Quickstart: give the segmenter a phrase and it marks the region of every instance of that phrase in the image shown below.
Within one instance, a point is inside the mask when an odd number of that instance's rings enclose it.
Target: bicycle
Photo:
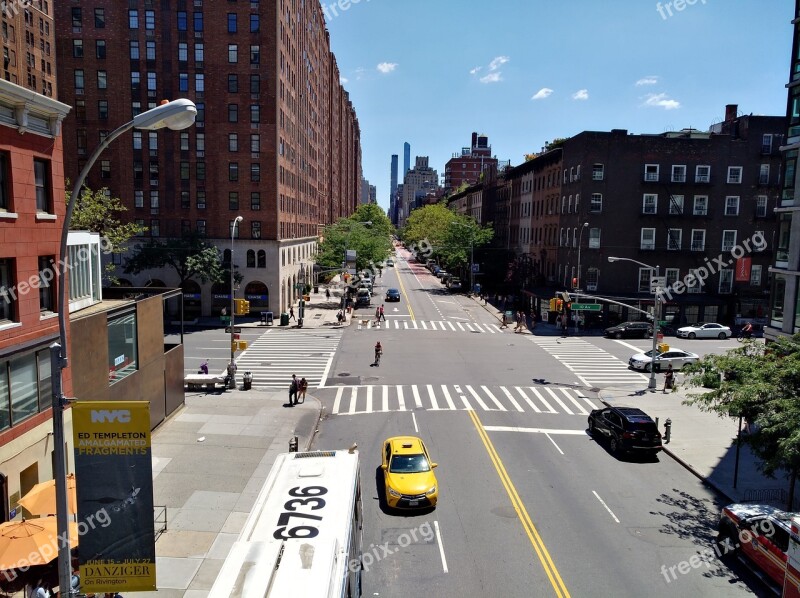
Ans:
[[[376,350],[375,353],[375,365],[378,366],[380,365],[380,359],[382,354],[382,350]]]
[[[742,342],[752,339],[752,332],[740,332],[738,336],[737,337],[737,341],[741,343]]]

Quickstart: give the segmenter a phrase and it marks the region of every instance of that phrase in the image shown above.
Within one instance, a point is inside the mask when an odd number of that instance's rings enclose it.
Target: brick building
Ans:
[[[132,132],[113,143],[90,174],[87,183],[92,188],[108,187],[128,208],[127,216],[149,228],[146,237],[174,238],[191,231],[203,234],[223,251],[231,245],[232,222],[239,214],[245,219],[236,229],[236,266],[243,277],[240,294],[251,300],[251,310],[285,311],[297,297],[297,282],[311,269],[319,228],[356,210],[361,180],[360,130],[354,108],[341,84],[320,4],[297,0],[233,2],[173,2],[89,0],[56,4],[59,97],[76,108],[65,124],[66,174],[74,180],[88,156],[103,136],[164,99],[189,98],[199,107],[196,125],[186,131]],[[195,315],[217,315],[230,301],[229,285],[202,285],[190,279],[183,286]],[[135,286],[178,286],[176,273],[167,270],[122,277]]]
[[[445,176],[444,187],[446,191],[457,189],[464,183],[472,185],[480,181],[485,170],[497,170],[497,159],[492,156],[487,136],[473,132],[470,147],[463,147],[460,153],[454,153],[445,166]]]
[[[54,97],[57,91],[55,61],[55,30],[53,23],[54,0],[11,1],[7,0],[0,6],[0,28],[2,35],[4,66],[2,75],[3,79],[49,97]]]

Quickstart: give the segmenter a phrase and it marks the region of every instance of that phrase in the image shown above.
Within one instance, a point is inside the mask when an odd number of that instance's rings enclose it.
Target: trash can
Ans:
[[[658,345],[657,344],[657,348],[660,353],[664,353],[668,351],[669,351],[669,345],[666,343],[662,343]]]
[[[243,378],[243,390],[251,390],[252,385],[253,377],[252,373],[249,371],[245,371]]]
[[[289,324],[289,314],[285,312],[282,312],[280,316],[280,326],[288,326]]]

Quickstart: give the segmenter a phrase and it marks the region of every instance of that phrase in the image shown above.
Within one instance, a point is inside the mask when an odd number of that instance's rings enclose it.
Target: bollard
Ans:
[[[249,371],[245,371],[243,378],[243,390],[251,390],[252,386],[253,378],[253,374]]]
[[[298,436],[294,436],[290,438],[289,445],[289,452],[298,452]]]
[[[670,418],[667,418],[664,425],[665,425],[664,443],[667,444],[670,442],[671,432],[671,427],[672,423]]]

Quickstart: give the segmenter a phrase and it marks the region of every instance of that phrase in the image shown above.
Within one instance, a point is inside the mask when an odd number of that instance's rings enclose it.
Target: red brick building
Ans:
[[[484,172],[497,170],[497,159],[492,157],[491,150],[487,136],[473,132],[470,147],[463,147],[460,153],[454,153],[445,166],[445,181],[444,185],[445,191],[457,189],[463,184],[473,185],[481,180],[481,176]]]
[[[56,92],[55,43],[55,29],[53,25],[53,13],[55,0],[12,1],[6,0],[0,7],[0,30],[2,34],[2,41],[4,65],[2,73],[3,79],[49,97],[55,97]]]
[[[243,276],[240,295],[251,300],[251,310],[284,310],[297,297],[296,284],[311,267],[319,228],[356,210],[361,176],[360,130],[353,105],[342,87],[320,4],[297,0],[233,2],[193,2],[155,3],[145,0],[123,3],[111,0],[87,0],[79,3],[61,2],[56,5],[59,97],[76,108],[65,124],[66,174],[73,179],[103,136],[164,99],[189,98],[199,107],[196,125],[186,131],[134,132],[117,140],[100,159],[86,183],[93,188],[107,187],[129,207],[129,217],[149,228],[146,236],[157,238],[177,237],[188,231],[202,232],[223,251],[231,244],[231,224],[239,214],[245,219],[236,229],[235,264]],[[195,315],[215,315],[231,302],[228,285],[202,286],[190,279],[183,288],[194,303]],[[133,286],[179,284],[173,271],[159,271],[126,278]]]

